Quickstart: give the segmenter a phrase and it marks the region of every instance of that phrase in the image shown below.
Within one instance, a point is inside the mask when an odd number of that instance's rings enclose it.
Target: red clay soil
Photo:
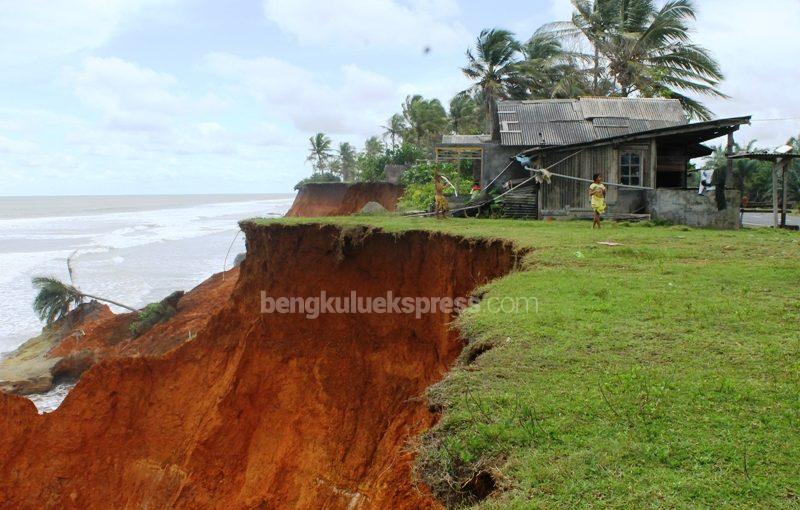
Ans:
[[[305,185],[299,192],[286,216],[293,217],[308,217],[341,216],[348,215],[359,212],[369,202],[377,202],[389,211],[396,211],[397,203],[403,192],[403,187],[392,183],[381,182],[379,183],[313,183]]]
[[[132,338],[129,328],[131,322],[136,318],[136,314],[130,313],[105,315],[99,320],[82,325],[83,335],[66,338],[47,354],[54,357],[64,357],[87,350],[92,352],[99,360],[112,358],[147,355],[161,355],[178,346],[197,334],[206,324],[217,308],[227,302],[238,278],[238,267],[223,273],[215,274],[193,289],[182,296],[178,302],[176,314],[166,321],[157,324],[136,338]]]
[[[354,290],[361,296],[385,296],[390,289],[396,296],[466,296],[474,287],[510,271],[518,255],[510,244],[498,241],[479,241],[423,232],[391,234],[330,226],[261,226],[243,222],[249,253],[229,302],[212,317],[197,338],[160,357],[127,358],[101,363],[90,369],[56,412],[39,416],[30,402],[15,396],[0,394],[0,508],[17,509],[49,508],[402,509],[441,508],[424,487],[412,483],[409,441],[436,422],[424,399],[425,388],[440,380],[464,345],[449,325],[452,315],[438,311],[418,318],[404,314],[323,314],[312,320],[299,313],[261,314],[262,291],[272,297],[348,296]]]

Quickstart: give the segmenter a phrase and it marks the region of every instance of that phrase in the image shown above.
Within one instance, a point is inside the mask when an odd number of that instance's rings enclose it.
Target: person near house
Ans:
[[[481,187],[478,181],[476,180],[473,184],[471,188],[471,190],[470,201],[474,201],[481,193]]]
[[[749,205],[749,198],[747,195],[743,195],[741,200],[740,211],[740,223],[742,223],[744,218],[744,214],[746,209]]]
[[[444,196],[444,182],[437,169],[434,174],[435,198],[435,211],[437,219],[442,219],[446,217],[447,212],[449,208],[447,201]]]
[[[594,214],[594,216],[592,228],[601,228],[601,215],[605,212],[606,208],[605,198],[606,194],[606,187],[602,182],[601,174],[597,173],[593,175],[593,182],[590,184],[588,192],[591,199],[591,204]]]

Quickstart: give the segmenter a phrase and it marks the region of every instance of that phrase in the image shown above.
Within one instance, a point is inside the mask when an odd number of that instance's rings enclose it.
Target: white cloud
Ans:
[[[574,8],[571,0],[551,0],[550,12],[554,20],[563,21],[570,20],[574,11]]]
[[[106,58],[90,57],[85,59],[81,67],[65,69],[64,78],[82,103],[105,114],[107,128],[122,131],[157,131],[167,129],[176,117],[214,109],[221,106],[221,101],[211,94],[197,99],[178,92],[178,80],[172,75],[158,72],[118,58]]]
[[[65,73],[66,80],[71,84],[77,97],[85,104],[111,114],[119,114],[131,112],[150,112],[179,113],[186,110],[188,106],[183,99],[177,96],[171,91],[177,83],[177,79],[169,74],[161,73],[118,58],[106,58],[90,57],[85,59],[81,67],[67,69]]]
[[[266,17],[285,32],[297,38],[302,43],[312,45],[356,46],[361,48],[418,49],[429,47],[436,49],[463,49],[472,36],[456,18],[459,8],[454,0],[413,1],[408,5],[404,5],[395,0],[342,0],[334,2],[320,2],[313,0],[264,0],[263,7]]]
[[[399,87],[386,77],[352,64],[342,66],[338,74],[330,77],[317,76],[305,69],[273,57],[247,58],[226,53],[211,53],[203,59],[202,68],[240,87],[243,92],[252,95],[264,104],[268,113],[289,119],[297,129],[306,132],[322,131],[334,134],[356,134],[366,136],[374,133],[389,114],[398,108],[403,96]]]
[[[0,45],[3,49],[0,60],[5,63],[18,63],[43,58],[60,56],[103,46],[131,19],[151,9],[172,3],[176,0],[0,0]]]
[[[0,154],[27,154],[32,152],[36,149],[36,144],[32,142],[24,140],[17,140],[0,135]]]
[[[733,7],[728,0],[705,0],[696,4],[698,9],[697,31],[692,35],[695,41],[709,49],[718,60],[726,77],[722,87],[723,92],[731,96],[730,100],[700,98],[720,117],[752,114],[754,119],[800,117],[800,98],[797,94],[795,85],[800,79],[797,62],[800,51],[800,37],[797,30],[800,25],[800,7],[797,0],[765,0],[755,3],[742,2]],[[756,122],[735,135],[739,143],[758,138],[760,145],[776,146],[800,132],[800,120],[785,122]]]

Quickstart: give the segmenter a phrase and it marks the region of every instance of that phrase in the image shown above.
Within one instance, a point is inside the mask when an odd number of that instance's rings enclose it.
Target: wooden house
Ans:
[[[711,155],[712,150],[702,143],[734,132],[749,121],[749,116],[690,123],[679,101],[671,99],[584,97],[577,99],[498,101],[497,110],[500,138],[493,140],[487,135],[446,135],[436,149],[437,161],[471,159],[479,162],[482,186],[500,187],[529,177],[532,169],[545,168],[554,174],[550,183],[535,189],[537,217],[578,213],[589,210],[588,183],[594,173],[601,173],[605,182],[610,183],[607,199],[610,214],[643,213],[678,217],[668,219],[700,226],[726,223],[718,218],[703,219],[704,215],[713,213],[709,197],[698,199],[696,190],[686,189],[690,159]],[[682,221],[680,207],[685,207],[691,218]],[[530,163],[522,164],[518,156],[530,157]]]

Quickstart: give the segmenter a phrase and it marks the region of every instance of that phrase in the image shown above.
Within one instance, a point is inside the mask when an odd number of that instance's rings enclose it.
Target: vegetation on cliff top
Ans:
[[[417,471],[441,499],[469,501],[470,482],[481,472],[499,488],[477,508],[643,508],[648,507],[795,508],[800,497],[800,428],[800,306],[796,298],[800,280],[800,237],[793,233],[763,229],[729,232],[608,223],[602,231],[592,231],[585,222],[530,223],[505,220],[445,220],[364,217],[281,221],[353,224],[368,222],[387,230],[434,229],[462,235],[510,238],[532,249],[524,269],[486,286],[484,298],[537,298],[539,311],[493,313],[485,307],[462,314],[457,325],[470,341],[461,364],[429,392],[430,401],[443,410],[441,421],[418,444]],[[601,245],[600,241],[616,241],[620,246]]]

